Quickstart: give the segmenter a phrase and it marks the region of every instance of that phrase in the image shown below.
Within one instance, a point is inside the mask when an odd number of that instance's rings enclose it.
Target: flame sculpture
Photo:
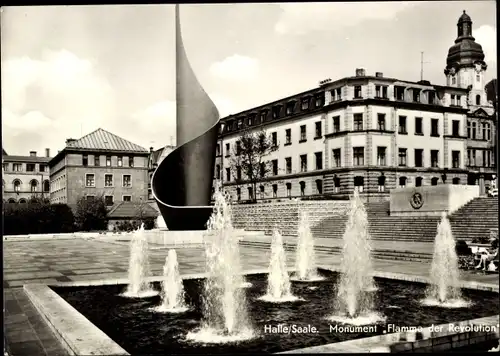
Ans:
[[[179,6],[175,4],[176,27],[176,122],[177,148],[162,160],[152,177],[152,192],[167,226],[169,230],[204,230],[213,209],[210,205],[215,158],[215,151],[219,126],[219,113],[215,105],[199,83],[189,63],[182,41],[179,16]]]

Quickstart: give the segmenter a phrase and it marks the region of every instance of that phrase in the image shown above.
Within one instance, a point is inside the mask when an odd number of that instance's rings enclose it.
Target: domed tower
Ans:
[[[463,88],[470,88],[469,98],[469,104],[473,106],[478,106],[487,105],[486,94],[484,88],[484,73],[487,69],[487,65],[484,61],[485,56],[481,45],[475,42],[475,38],[472,35],[472,20],[464,10],[457,24],[457,29],[458,35],[454,45],[448,50],[447,63],[444,73],[447,79],[447,86]]]

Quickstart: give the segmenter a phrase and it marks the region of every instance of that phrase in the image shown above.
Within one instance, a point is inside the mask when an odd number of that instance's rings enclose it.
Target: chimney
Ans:
[[[46,154],[46,157],[50,157],[50,148],[46,148],[45,150]]]
[[[69,137],[66,141],[66,145],[67,145],[76,141],[76,139],[70,138]]]
[[[150,147],[150,151],[151,153],[155,150],[154,149],[153,147]]]
[[[383,73],[381,72],[376,72],[375,76],[381,78],[383,77]]]
[[[356,71],[356,77],[361,77],[367,75],[364,73],[366,73],[364,68],[357,68]]]
[[[36,151],[30,151],[30,156],[32,157],[36,157],[37,153]]]

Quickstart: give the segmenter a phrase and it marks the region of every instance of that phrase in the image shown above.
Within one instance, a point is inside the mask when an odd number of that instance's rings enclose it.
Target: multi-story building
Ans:
[[[319,195],[347,195],[356,189],[366,196],[386,198],[389,190],[396,187],[447,184],[476,184],[477,180],[472,183],[467,165],[467,151],[471,144],[467,134],[468,124],[476,111],[471,109],[470,100],[480,94],[479,108],[484,110],[487,105],[484,94],[477,85],[470,88],[464,78],[470,73],[466,58],[467,45],[460,45],[457,53],[453,46],[447,59],[452,66],[459,59],[456,79],[448,76],[450,82],[447,86],[435,85],[423,80],[416,82],[384,77],[382,73],[367,75],[364,69],[357,69],[355,76],[333,81],[329,80],[321,81],[319,87],[224,118],[216,153],[215,178],[221,180],[237,200],[245,200],[255,196],[259,199],[264,199]],[[264,128],[278,149],[265,158],[271,162],[271,174],[261,181],[255,193],[251,184],[244,184],[234,180],[234,167],[231,156],[244,130],[259,130]],[[459,43],[472,40],[463,34],[464,28],[462,16],[459,22]]]
[[[157,205],[152,194],[151,182],[152,176],[154,172],[163,159],[171,152],[176,148],[172,145],[167,145],[159,149],[155,150],[150,146],[150,152],[148,162],[148,199],[152,205]]]
[[[111,206],[116,203],[125,202],[133,202],[142,203],[147,201],[148,172],[148,162],[149,152],[144,148],[102,129],[97,130],[79,139],[67,139],[65,148],[61,151],[49,162],[51,188],[50,193],[51,203],[65,203],[73,207],[82,196],[91,199],[97,196],[103,195],[107,205]]]
[[[49,149],[46,149],[45,156],[37,156],[37,151],[31,151],[29,156],[22,156],[8,155],[4,149],[2,153],[3,187],[3,203],[27,203],[30,198],[34,196],[43,197],[49,197],[50,188],[49,177],[49,170],[48,163],[51,159]]]

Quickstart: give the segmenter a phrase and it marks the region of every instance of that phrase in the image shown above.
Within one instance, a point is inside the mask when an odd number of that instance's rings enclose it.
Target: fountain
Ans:
[[[445,212],[443,212],[441,221],[438,226],[434,246],[434,251],[430,274],[430,284],[426,292],[426,297],[423,301],[423,305],[453,308],[467,307],[469,303],[461,298],[461,294],[459,278],[458,258],[456,252],[455,243],[450,224]]]
[[[335,314],[327,319],[337,322],[358,325],[364,325],[373,324],[384,321],[385,317],[374,312],[373,293],[376,289],[372,274],[371,250],[369,233],[368,232],[368,220],[367,213],[357,191],[353,195],[348,213],[348,219],[343,237],[344,243],[342,253],[340,276],[340,282],[337,287],[337,295],[335,304]]]
[[[161,283],[162,289],[161,295],[162,303],[157,307],[152,309],[157,312],[180,313],[186,311],[189,309],[185,303],[184,298],[184,291],[183,282],[179,272],[176,250],[172,249],[168,251],[168,254],[163,268],[164,278]]]
[[[267,288],[267,293],[259,299],[264,301],[276,303],[285,302],[289,302],[299,300],[299,298],[291,294],[291,286],[288,273],[286,266],[286,257],[283,245],[282,235],[276,228],[273,233],[271,248],[271,256]]]
[[[316,267],[314,245],[314,240],[310,228],[310,223],[309,214],[305,211],[301,211],[298,232],[298,237],[296,253],[295,274],[292,279],[294,281],[319,281],[325,279],[318,275]]]
[[[129,277],[129,284],[126,291],[121,296],[132,298],[145,298],[154,296],[158,294],[145,279],[149,274],[148,243],[144,231],[144,224],[142,224],[134,234],[130,242],[130,254],[129,269],[128,273]]]
[[[247,312],[246,297],[243,289],[244,281],[241,272],[239,256],[239,244],[234,232],[231,221],[231,210],[226,197],[219,185],[216,190],[214,197],[215,202],[214,211],[207,224],[208,230],[205,241],[206,263],[208,275],[204,285],[203,302],[203,315],[204,319],[200,328],[187,334],[186,339],[204,343],[222,343],[243,341],[254,337],[254,332],[250,325]]]

